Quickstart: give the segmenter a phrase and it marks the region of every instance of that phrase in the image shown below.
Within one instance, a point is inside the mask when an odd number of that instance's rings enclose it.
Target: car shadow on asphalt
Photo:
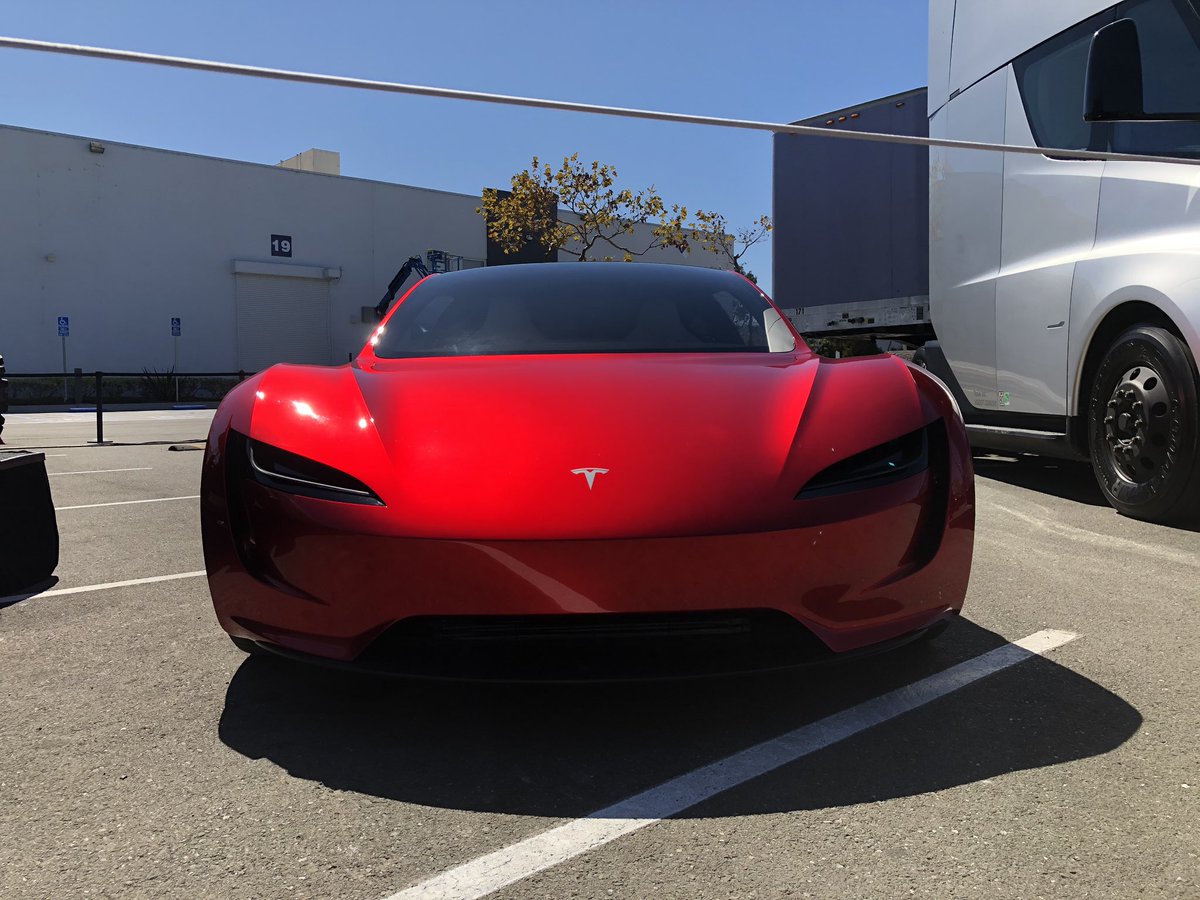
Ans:
[[[707,680],[573,684],[497,684],[375,679],[259,656],[247,658],[231,680],[218,730],[222,742],[247,758],[269,760],[295,776],[338,789],[439,808],[576,818],[708,763],[1004,645],[1003,637],[962,619],[935,641],[827,668]],[[1016,771],[1095,756],[1117,748],[1140,728],[1141,715],[1120,697],[1049,659],[1034,657],[694,808],[684,815],[739,815],[831,807],[936,791]]]
[[[1108,507],[1109,505],[1095,479],[1090,463],[1076,460],[1065,460],[1029,455],[978,454],[972,459],[976,476],[1095,507]],[[1156,525],[1175,530],[1200,532],[1200,519]]]
[[[1027,455],[1008,456],[987,454],[974,456],[973,463],[977,476],[1092,506],[1103,507],[1108,506],[1088,462]]]

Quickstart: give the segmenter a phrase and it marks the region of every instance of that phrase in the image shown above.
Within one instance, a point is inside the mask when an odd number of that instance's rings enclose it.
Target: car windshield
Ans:
[[[376,341],[375,355],[382,358],[597,353],[763,352],[794,350],[795,340],[777,312],[753,285],[731,273],[694,267],[645,264],[559,263],[504,266],[436,276],[421,283],[394,312]]]

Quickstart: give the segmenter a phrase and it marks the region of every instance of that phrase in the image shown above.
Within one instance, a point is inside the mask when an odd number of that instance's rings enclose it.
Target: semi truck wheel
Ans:
[[[1161,327],[1139,326],[1125,331],[1108,350],[1096,374],[1089,405],[1089,443],[1094,473],[1108,502],[1125,516],[1167,523],[1200,515],[1200,448],[1198,444],[1197,369],[1189,349],[1179,338]]]

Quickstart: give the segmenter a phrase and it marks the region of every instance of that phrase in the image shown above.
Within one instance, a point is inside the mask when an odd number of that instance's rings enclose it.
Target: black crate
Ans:
[[[0,597],[17,593],[47,580],[57,567],[59,555],[59,538],[56,519],[45,463],[45,456],[41,452],[0,456]]]

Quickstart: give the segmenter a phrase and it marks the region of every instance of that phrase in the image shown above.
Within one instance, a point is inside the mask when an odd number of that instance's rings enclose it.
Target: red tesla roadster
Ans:
[[[830,361],[814,355],[763,292],[738,274],[695,267],[583,263],[506,266],[425,277],[393,307],[354,362],[336,368],[277,364],[231,390],[214,417],[203,465],[202,529],[209,584],[219,622],[241,648],[394,673],[455,677],[588,675],[764,668],[814,662],[885,647],[936,630],[962,607],[973,547],[974,499],[969,446],[955,401],[940,381],[892,355]]]

